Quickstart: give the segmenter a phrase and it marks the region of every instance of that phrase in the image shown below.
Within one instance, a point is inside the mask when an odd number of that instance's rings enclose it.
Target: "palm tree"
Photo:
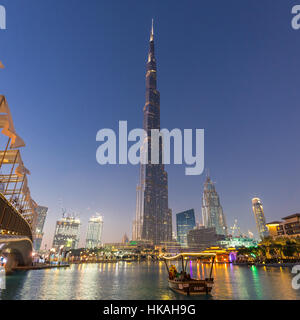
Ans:
[[[266,258],[267,250],[267,246],[265,245],[260,245],[257,250],[258,256],[259,254],[259,259],[260,261],[264,261]]]
[[[289,257],[293,257],[296,252],[297,252],[297,248],[296,243],[289,240],[288,241],[287,239],[286,244],[283,249],[283,252],[285,256]]]
[[[282,260],[282,256],[283,256],[282,252],[283,246],[281,243],[274,243],[274,247],[276,251],[277,259],[278,260]]]
[[[271,257],[276,259],[277,260],[278,260],[276,248],[274,243],[272,243],[269,248],[269,253],[271,256]]]

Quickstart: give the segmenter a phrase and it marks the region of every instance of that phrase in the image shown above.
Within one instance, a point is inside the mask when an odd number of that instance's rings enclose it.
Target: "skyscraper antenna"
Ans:
[[[150,41],[153,41],[154,39],[154,20],[152,17],[152,24],[151,28]]]
[[[65,218],[66,211],[67,211],[65,207],[64,209],[63,203],[63,199],[61,198],[59,198],[59,204],[61,208],[62,212],[62,217]]]
[[[210,178],[210,171],[208,167],[206,170],[206,178]]]
[[[154,19],[152,17],[152,30],[151,31],[154,36]]]

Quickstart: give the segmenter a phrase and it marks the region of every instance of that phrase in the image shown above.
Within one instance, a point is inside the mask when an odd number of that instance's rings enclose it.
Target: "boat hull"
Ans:
[[[213,279],[199,280],[185,280],[187,281],[171,280],[169,278],[168,283],[169,281],[169,287],[176,292],[185,295],[195,295],[210,294],[212,290],[213,286]]]

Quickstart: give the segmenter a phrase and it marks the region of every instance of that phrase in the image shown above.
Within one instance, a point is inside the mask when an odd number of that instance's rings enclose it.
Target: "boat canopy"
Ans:
[[[215,257],[216,255],[216,253],[196,253],[192,252],[194,253],[181,253],[177,255],[173,256],[165,256],[161,257],[164,258],[166,260],[178,260],[179,258],[192,257]]]

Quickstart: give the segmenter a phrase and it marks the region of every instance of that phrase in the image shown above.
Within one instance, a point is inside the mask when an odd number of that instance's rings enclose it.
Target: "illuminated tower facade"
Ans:
[[[216,191],[214,184],[211,180],[209,176],[205,180],[202,202],[202,213],[203,223],[206,228],[215,228],[217,234],[227,236],[227,226],[224,213],[221,205],[218,193]]]
[[[270,235],[266,226],[266,222],[264,214],[263,207],[261,200],[258,198],[253,198],[252,201],[252,206],[258,232],[259,235],[261,239],[265,238],[266,237]]]
[[[153,21],[150,35],[150,39],[148,56],[146,68],[146,102],[143,110],[144,114],[143,128],[147,133],[147,137],[141,152],[148,152],[148,164],[141,164],[140,171],[140,183],[137,188],[136,218],[133,224],[133,240],[147,240],[157,244],[164,242],[168,242],[172,240],[172,213],[168,206],[168,177],[161,160],[162,150],[162,142],[160,139],[159,148],[159,164],[151,164],[151,129],[160,129],[160,94],[157,88],[157,73],[156,60],[154,50],[154,42]]]
[[[70,216],[66,217],[64,217],[56,222],[55,234],[54,236],[53,243],[52,247],[58,249],[62,247],[66,249],[77,249],[78,247],[80,232],[80,220],[77,218]]]
[[[90,249],[97,248],[101,246],[102,235],[103,229],[103,217],[99,215],[95,215],[97,216],[94,216],[89,219],[87,232],[86,239],[86,248]]]

